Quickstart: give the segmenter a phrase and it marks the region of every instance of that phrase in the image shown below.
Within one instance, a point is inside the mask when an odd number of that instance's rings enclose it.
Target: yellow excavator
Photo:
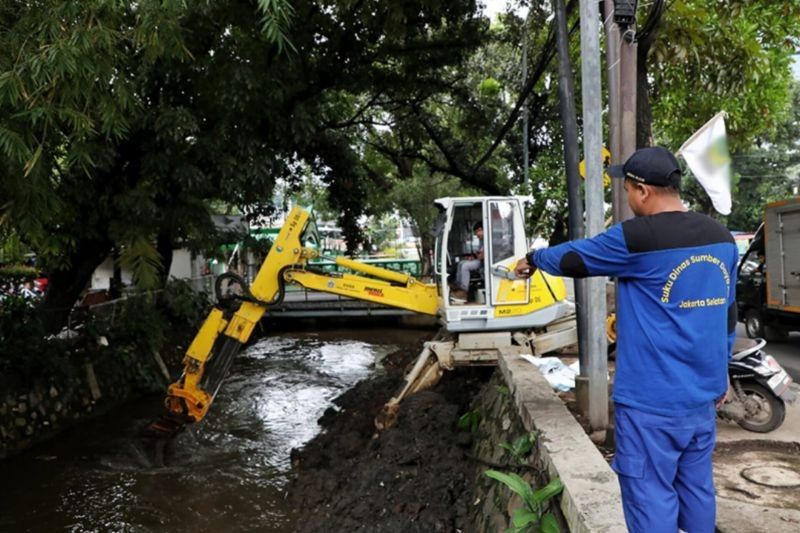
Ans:
[[[576,342],[573,304],[567,301],[564,280],[538,271],[529,280],[516,279],[513,273],[517,260],[529,250],[524,227],[524,209],[531,196],[505,197],[465,197],[436,199],[441,216],[437,224],[432,283],[423,282],[406,273],[377,267],[348,258],[335,257],[336,264],[351,273],[330,273],[316,269],[311,261],[318,258],[316,226],[308,210],[296,206],[292,209],[250,287],[235,273],[222,274],[216,281],[217,304],[210,312],[186,352],[182,376],[168,387],[165,414],[148,428],[155,435],[171,435],[205,417],[235,357],[266,313],[284,299],[286,285],[293,284],[312,290],[381,304],[439,318],[443,330],[436,341],[428,342],[400,388],[375,421],[379,430],[392,425],[403,397],[437,383],[444,370],[461,365],[492,365],[503,351],[519,353],[545,353]],[[461,262],[481,257],[480,267],[471,274],[467,301],[453,299],[451,285]],[[482,243],[473,233],[478,224],[484,229]]]

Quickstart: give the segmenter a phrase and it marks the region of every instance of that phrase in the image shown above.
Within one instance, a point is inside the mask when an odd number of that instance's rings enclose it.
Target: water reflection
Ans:
[[[293,517],[283,504],[283,488],[288,480],[290,450],[310,440],[319,429],[316,421],[331,404],[331,400],[375,370],[375,361],[395,348],[389,337],[372,330],[365,341],[362,331],[329,333],[322,336],[303,334],[265,338],[242,352],[205,422],[181,435],[168,452],[168,467],[143,470],[134,459],[131,443],[134,434],[158,411],[161,398],[150,398],[78,427],[54,441],[0,464],[0,531],[142,532],[290,531]]]

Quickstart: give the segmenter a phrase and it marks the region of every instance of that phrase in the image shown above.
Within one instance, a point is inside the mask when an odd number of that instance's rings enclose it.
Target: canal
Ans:
[[[137,444],[136,433],[160,412],[161,396],[138,400],[75,428],[23,454],[0,462],[0,531],[19,532],[122,532],[167,531],[171,532],[262,531],[284,532],[294,530],[295,512],[285,504],[285,488],[291,474],[290,451],[312,439],[319,430],[317,420],[332,404],[332,400],[357,382],[380,371],[379,359],[400,347],[412,346],[429,331],[382,329],[287,333],[263,338],[242,352],[206,420],[180,435],[169,448],[165,468],[142,467],[142,447]]]

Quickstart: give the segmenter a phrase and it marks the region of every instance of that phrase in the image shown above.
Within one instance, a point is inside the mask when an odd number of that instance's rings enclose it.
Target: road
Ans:
[[[800,332],[791,333],[787,342],[770,342],[765,346],[765,351],[775,357],[784,368],[792,377],[796,383],[800,383]],[[743,324],[737,325],[737,335],[746,336]]]
[[[765,531],[772,533],[794,533],[800,530],[800,498],[796,489],[768,485],[771,478],[767,478],[767,484],[752,482],[743,473],[768,469],[770,475],[780,480],[785,476],[794,481],[800,476],[800,464],[796,463],[798,440],[800,433],[800,402],[786,406],[786,418],[778,429],[766,434],[746,431],[733,423],[717,420],[717,451],[714,458],[714,468],[717,497],[717,531],[724,533],[759,533]],[[767,343],[765,351],[773,355],[798,383],[800,383],[800,333],[793,333],[786,343]],[[736,333],[744,337],[744,329],[740,323]],[[800,392],[800,386],[794,384],[795,391]]]

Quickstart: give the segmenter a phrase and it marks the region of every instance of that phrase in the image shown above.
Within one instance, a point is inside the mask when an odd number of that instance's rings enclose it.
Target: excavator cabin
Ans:
[[[517,280],[513,273],[516,262],[528,252],[529,246],[525,230],[524,206],[533,200],[530,196],[506,197],[465,197],[436,199],[435,203],[440,210],[440,218],[436,228],[434,274],[441,293],[440,320],[448,331],[455,332],[525,329],[544,326],[573,312],[572,305],[565,301],[566,291],[562,279],[538,272],[529,280]]]

